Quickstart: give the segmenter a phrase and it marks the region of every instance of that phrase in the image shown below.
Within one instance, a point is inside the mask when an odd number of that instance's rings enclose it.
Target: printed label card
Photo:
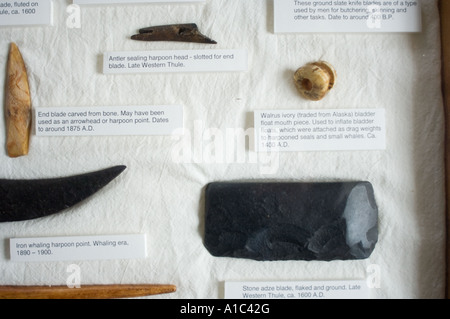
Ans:
[[[263,110],[254,112],[255,134],[255,149],[260,152],[287,152],[310,151],[345,151],[382,150],[386,149],[386,132],[385,109],[330,109],[328,110]]]
[[[139,259],[146,258],[147,254],[146,238],[146,234],[129,234],[125,235],[85,236],[59,237],[33,238],[10,238],[10,256],[12,261],[17,262],[35,262],[54,261],[99,260],[126,259]]]
[[[248,65],[248,54],[246,50],[236,49],[228,50],[178,50],[158,51],[108,52],[104,53],[103,66],[103,74],[152,73],[209,72],[240,72],[247,71]]]
[[[176,3],[199,2],[203,2],[206,0],[73,0],[74,5],[75,4],[113,4],[130,3],[128,4],[137,3]]]
[[[421,16],[421,6],[419,0],[316,0],[275,0],[274,10],[275,24],[275,33],[309,33],[332,32],[366,33],[375,32],[421,32],[422,27]]]
[[[286,299],[297,300],[304,299],[306,300],[313,299],[317,300],[322,299],[369,299],[369,288],[366,281],[362,280],[344,280],[342,281],[316,281],[294,282],[225,282],[225,299],[237,299],[241,300],[246,299]]]
[[[53,17],[52,0],[17,1],[10,1],[0,0],[0,26],[16,26],[39,25],[51,25],[53,22]]]
[[[170,135],[178,129],[183,127],[183,106],[179,105],[155,106],[127,106],[93,107],[53,107],[47,108],[41,107],[36,109],[35,118],[36,136],[128,136],[133,135],[135,136]]]

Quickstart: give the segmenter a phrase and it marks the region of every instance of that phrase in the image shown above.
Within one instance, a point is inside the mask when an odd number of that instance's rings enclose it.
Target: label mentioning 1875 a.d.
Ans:
[[[183,107],[180,105],[168,105],[164,106],[122,106],[100,107],[57,107],[37,108],[35,114],[36,136],[114,136],[121,135],[125,136],[136,135],[171,135],[174,131],[183,127]]]

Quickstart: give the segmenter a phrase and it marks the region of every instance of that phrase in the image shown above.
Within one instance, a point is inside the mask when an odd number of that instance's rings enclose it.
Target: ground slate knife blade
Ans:
[[[54,214],[73,206],[91,196],[105,186],[119,175],[125,170],[126,166],[115,166],[103,170],[74,176],[51,179],[29,180],[12,180],[0,179],[0,222],[8,222],[28,220],[34,219]]]
[[[267,182],[257,183],[222,182],[209,184],[205,191],[205,232],[204,245],[213,256],[222,257],[247,258],[262,261],[285,260],[321,260],[325,261],[338,260],[364,259],[370,256],[378,240],[378,209],[376,204],[372,185],[368,182],[314,183],[277,183]]]

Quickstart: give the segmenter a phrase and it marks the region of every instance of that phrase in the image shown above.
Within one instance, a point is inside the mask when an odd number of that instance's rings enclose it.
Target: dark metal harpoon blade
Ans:
[[[12,180],[0,179],[0,222],[8,222],[28,220],[34,219],[54,214],[73,206],[91,196],[105,186],[119,175],[125,170],[126,166],[116,166],[107,169],[75,176],[51,179],[29,180]]]

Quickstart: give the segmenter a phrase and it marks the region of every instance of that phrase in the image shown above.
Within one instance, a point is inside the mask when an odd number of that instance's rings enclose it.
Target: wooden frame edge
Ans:
[[[450,300],[450,0],[439,0],[438,4],[440,15],[441,37],[441,45],[442,55],[441,59],[442,63],[442,87],[444,103],[445,129],[445,171],[446,205],[446,256],[446,279],[445,298]]]

